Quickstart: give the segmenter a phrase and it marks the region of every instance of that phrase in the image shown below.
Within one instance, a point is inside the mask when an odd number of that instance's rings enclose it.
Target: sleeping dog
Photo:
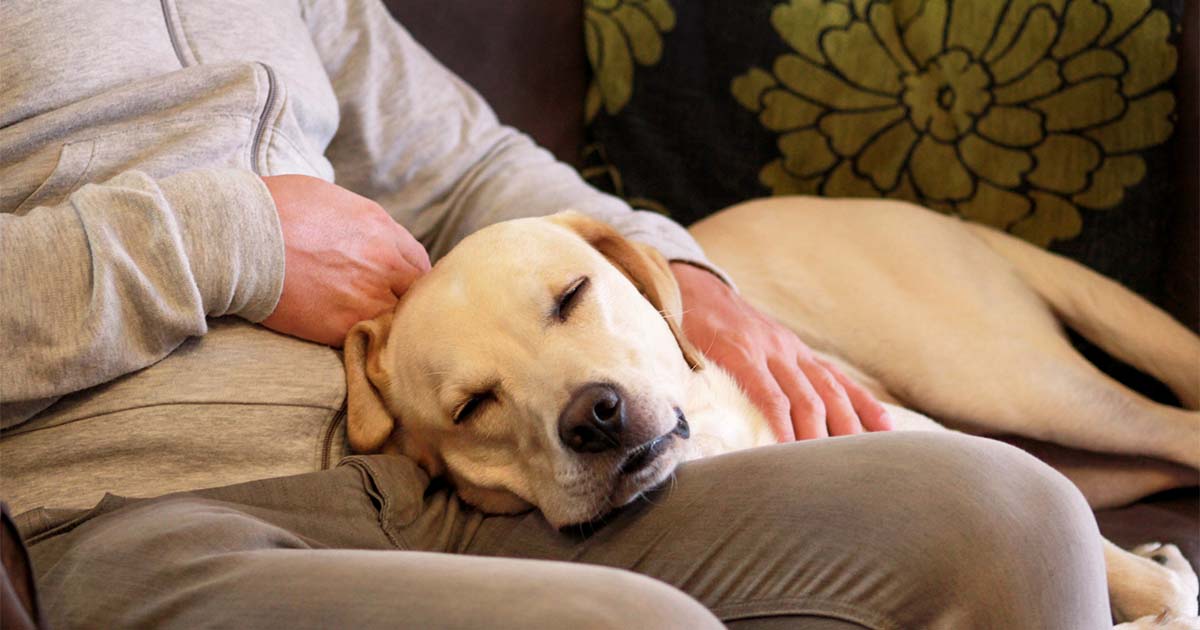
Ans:
[[[679,290],[661,255],[625,239],[603,223],[569,212],[552,217],[504,222],[469,236],[409,290],[395,310],[353,327],[345,342],[349,440],[355,451],[405,453],[433,476],[447,476],[465,501],[488,513],[511,513],[537,507],[555,527],[591,521],[660,485],[685,460],[776,442],[766,420],[728,374],[704,358],[682,334]],[[1200,339],[1141,299],[1096,273],[1006,235],[899,202],[777,198],[738,205],[692,227],[692,232],[714,262],[729,272],[745,298],[796,332],[803,341],[885,402],[899,430],[949,430],[929,418],[953,419],[955,429],[984,434],[1014,434],[1119,457],[1050,454],[1050,462],[1076,483],[1094,507],[1122,504],[1160,490],[1196,483],[1200,457],[1200,413],[1149,402],[1108,378],[1080,357],[1065,338],[1060,321],[1167,384],[1190,410],[1200,404]],[[1184,627],[1197,627],[1197,578],[1174,546],[1147,546],[1128,552],[1104,541],[1113,613],[1132,627],[1152,627],[1168,617]]]

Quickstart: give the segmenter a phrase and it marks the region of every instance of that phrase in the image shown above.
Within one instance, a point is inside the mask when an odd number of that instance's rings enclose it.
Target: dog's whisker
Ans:
[[[652,497],[650,493],[643,492],[638,495],[637,499],[646,503],[652,506],[658,505],[654,498]]]
[[[669,317],[676,314],[681,318],[688,313],[696,309],[687,308],[681,309],[678,313],[674,313],[665,308],[663,309],[657,309],[657,311],[660,315],[665,317]]]

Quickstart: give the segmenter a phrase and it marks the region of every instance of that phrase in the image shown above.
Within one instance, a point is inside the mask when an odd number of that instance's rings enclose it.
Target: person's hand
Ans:
[[[373,317],[393,306],[415,280],[430,269],[428,253],[409,232],[394,221],[377,203],[321,179],[299,175],[262,177],[274,200],[280,220],[285,248],[285,277],[281,296],[275,310],[261,324],[275,331],[337,347],[354,324]]]
[[[683,328],[688,339],[712,361],[729,372],[764,413],[778,439],[787,441],[888,430],[893,426],[888,412],[869,392],[813,353],[794,333],[758,311],[710,272],[686,263],[672,262],[670,267],[680,286],[683,302]]]

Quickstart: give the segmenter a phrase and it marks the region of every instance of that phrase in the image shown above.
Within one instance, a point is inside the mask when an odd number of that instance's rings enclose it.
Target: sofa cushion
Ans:
[[[1052,3],[928,0],[749,0],[743,2],[656,0],[590,0],[585,3],[585,34],[594,75],[587,108],[590,119],[586,173],[593,183],[686,224],[746,198],[778,194],[900,198],[1002,229],[1081,261],[1161,304],[1166,248],[1177,189],[1170,167],[1176,118],[1175,77],[1183,0],[1061,0]]]

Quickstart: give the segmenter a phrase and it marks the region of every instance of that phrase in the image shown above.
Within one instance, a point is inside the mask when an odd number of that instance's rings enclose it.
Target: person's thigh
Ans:
[[[745,451],[685,464],[670,485],[620,512],[602,526],[569,535],[551,529],[537,514],[484,520],[465,549],[469,553],[576,561],[625,568],[662,580],[695,597],[724,621],[745,620],[744,626],[776,627],[780,617],[812,615],[877,628],[924,628],[1103,627],[1110,623],[1099,533],[1083,498],[1062,476],[1021,451],[998,442],[954,434],[912,432],[829,439]]]
[[[315,540],[248,513],[235,503],[188,494],[137,503],[80,522],[74,531],[55,538],[60,547],[52,554],[46,540],[32,548],[44,563],[38,570],[44,608],[53,627],[122,628],[537,628],[546,627],[629,628],[713,628],[721,626],[703,606],[664,583],[625,571],[590,565],[396,550],[377,525],[376,534],[358,533],[369,549],[327,549]]]

